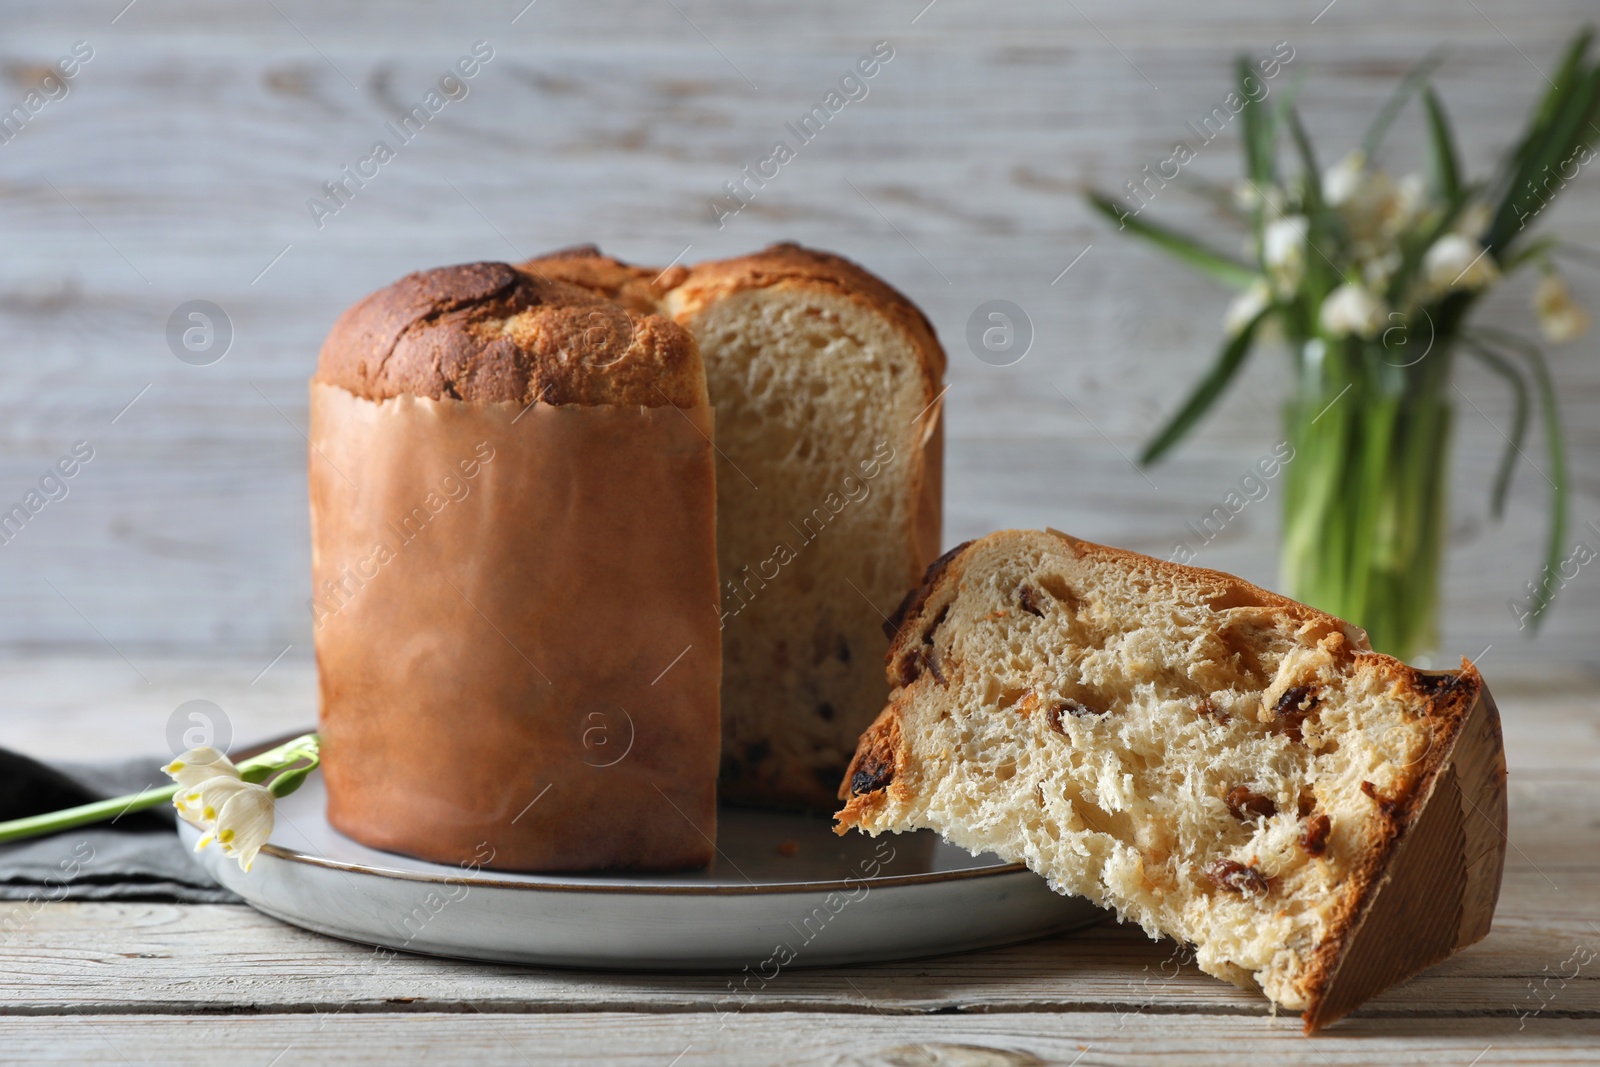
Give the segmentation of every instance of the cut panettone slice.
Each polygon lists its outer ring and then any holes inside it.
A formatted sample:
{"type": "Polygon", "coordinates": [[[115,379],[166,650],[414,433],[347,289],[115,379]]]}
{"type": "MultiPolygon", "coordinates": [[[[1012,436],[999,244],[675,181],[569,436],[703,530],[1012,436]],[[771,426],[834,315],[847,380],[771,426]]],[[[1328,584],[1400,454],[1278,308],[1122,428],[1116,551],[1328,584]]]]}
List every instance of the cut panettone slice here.
{"type": "MultiPolygon", "coordinates": [[[[697,342],[715,415],[717,542],[721,595],[715,606],[723,642],[721,799],[738,803],[827,810],[859,735],[882,706],[888,692],[880,665],[882,606],[891,605],[938,554],[943,440],[941,401],[945,356],[927,319],[905,296],[848,259],[791,244],[778,244],[752,255],[659,271],[623,263],[587,246],[553,253],[522,266],[540,277],[578,285],[635,310],[660,311],[684,326],[697,342]]],[[[594,335],[605,340],[617,330],[605,315],[595,315],[594,335]]]]}
{"type": "Polygon", "coordinates": [[[778,244],[750,256],[695,265],[667,296],[665,307],[698,341],[715,415],[719,569],[721,578],[723,758],[719,795],[735,802],[829,810],[857,739],[889,695],[881,668],[883,614],[938,554],[941,501],[941,381],[946,359],[928,321],[906,297],[849,260],[790,244],[778,244]]]}
{"type": "Polygon", "coordinates": [[[1201,969],[1303,1012],[1307,1033],[1336,1020],[1370,997],[1485,936],[1497,898],[1506,845],[1505,766],[1497,712],[1476,668],[1427,673],[1370,650],[1361,630],[1223,573],[1178,565],[1048,532],[1008,530],[962,546],[936,562],[891,622],[890,702],[864,735],[841,788],[840,832],[933,829],[955,844],[1029,866],[1060,892],[1087,897],[1155,935],[1192,943],[1201,969]]]}

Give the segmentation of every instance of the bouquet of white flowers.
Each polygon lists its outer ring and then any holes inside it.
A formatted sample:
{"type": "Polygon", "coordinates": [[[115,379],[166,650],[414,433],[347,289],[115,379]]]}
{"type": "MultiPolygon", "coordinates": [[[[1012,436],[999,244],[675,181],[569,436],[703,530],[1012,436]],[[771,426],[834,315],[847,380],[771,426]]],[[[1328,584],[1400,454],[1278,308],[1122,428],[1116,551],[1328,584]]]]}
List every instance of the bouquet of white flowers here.
{"type": "Polygon", "coordinates": [[[1534,306],[1545,341],[1558,344],[1581,336],[1590,322],[1557,271],[1556,255],[1582,253],[1551,237],[1533,239],[1527,231],[1547,205],[1596,156],[1591,147],[1600,132],[1600,67],[1587,59],[1592,33],[1586,29],[1573,40],[1523,135],[1488,183],[1463,177],[1445,107],[1428,81],[1436,62],[1428,59],[1406,78],[1372,124],[1361,146],[1324,170],[1291,100],[1269,106],[1254,99],[1252,64],[1243,57],[1238,63],[1245,176],[1219,203],[1250,230],[1246,260],[1149,221],[1110,197],[1091,193],[1090,204],[1119,225],[1240,291],[1225,314],[1226,337],[1215,365],[1143,452],[1142,462],[1154,462],[1188,432],[1218,397],[1269,330],[1286,340],[1296,364],[1297,388],[1285,411],[1294,458],[1286,472],[1282,575],[1289,594],[1366,627],[1374,647],[1407,659],[1435,644],[1454,357],[1460,350],[1506,382],[1514,399],[1513,421],[1491,492],[1491,511],[1500,517],[1536,397],[1543,422],[1551,496],[1547,564],[1520,613],[1522,623],[1537,621],[1554,597],[1566,526],[1566,471],[1554,388],[1539,344],[1508,331],[1466,321],[1484,290],[1520,267],[1536,266],[1544,275],[1534,290],[1534,306]],[[1406,103],[1420,96],[1427,134],[1428,172],[1395,180],[1374,164],[1381,142],[1406,103]],[[1279,169],[1279,131],[1287,131],[1300,165],[1294,174],[1279,169]]]}

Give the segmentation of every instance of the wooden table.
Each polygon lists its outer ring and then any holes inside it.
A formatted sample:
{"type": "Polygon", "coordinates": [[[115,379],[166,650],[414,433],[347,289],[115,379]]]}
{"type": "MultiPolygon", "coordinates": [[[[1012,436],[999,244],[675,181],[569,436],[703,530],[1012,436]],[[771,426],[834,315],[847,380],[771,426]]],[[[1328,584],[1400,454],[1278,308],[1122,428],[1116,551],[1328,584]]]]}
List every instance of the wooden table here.
{"type": "MultiPolygon", "coordinates": [[[[1004,526],[1046,526],[1164,556],[1275,441],[1287,363],[1265,352],[1191,444],[1151,475],[1126,464],[1215,351],[1226,293],[1091,218],[1078,195],[1085,184],[1120,190],[1222,98],[1233,54],[1292,42],[1307,123],[1330,158],[1352,144],[1410,64],[1443,44],[1440,78],[1471,173],[1481,176],[1517,129],[1568,34],[1593,12],[1578,0],[1454,0],[1196,4],[1179,0],[752,4],[731,0],[458,0],[341,4],[1,0],[6,109],[76,40],[96,49],[72,89],[0,150],[0,335],[9,356],[0,397],[0,482],[7,507],[77,440],[92,441],[98,458],[0,558],[0,744],[51,759],[159,752],[175,707],[200,697],[226,708],[239,743],[277,735],[312,720],[304,438],[306,383],[321,339],[342,307],[410,269],[593,242],[637,262],[699,261],[791,238],[857,257],[924,305],[951,353],[945,545],[1004,526]],[[878,40],[893,42],[896,60],[748,209],[720,227],[707,204],[878,40]],[[466,100],[452,104],[346,209],[320,224],[305,206],[479,38],[497,50],[466,100]],[[1025,307],[1038,336],[1029,358],[1007,369],[981,364],[963,340],[974,307],[999,296],[1025,307]],[[217,302],[238,331],[228,357],[204,367],[174,359],[165,324],[192,299],[217,302]]],[[[853,1063],[1307,1063],[1569,1061],[1600,1057],[1600,959],[1565,978],[1562,963],[1600,947],[1600,681],[1579,675],[1510,676],[1537,663],[1595,661],[1600,585],[1585,568],[1535,642],[1523,641],[1506,601],[1520,597],[1542,547],[1545,480],[1520,470],[1505,523],[1487,522],[1484,492],[1512,415],[1488,372],[1462,373],[1444,649],[1479,656],[1504,711],[1510,749],[1512,843],[1500,913],[1490,938],[1312,1041],[1256,998],[1171,962],[1175,949],[1113,924],[1028,946],[846,971],[791,971],[730,1017],[725,976],[600,975],[393,958],[284,926],[244,907],[0,902],[0,1062],[274,1064],[342,1062],[853,1063]],[[934,1045],[1010,1050],[964,1057],[934,1045]]],[[[1574,472],[1573,531],[1598,518],[1600,371],[1591,340],[1556,355],[1574,472]]],[[[1153,214],[1232,247],[1199,184],[1237,177],[1237,144],[1231,131],[1163,194],[1153,214]]],[[[1276,499],[1246,511],[1198,561],[1271,584],[1276,499]]],[[[1588,172],[1543,222],[1563,237],[1600,247],[1600,183],[1588,172]]],[[[1492,297],[1494,322],[1524,328],[1528,279],[1492,297]]],[[[1400,123],[1388,162],[1400,172],[1418,165],[1416,113],[1400,123]]],[[[1595,275],[1573,272],[1579,299],[1595,307],[1595,275]]]]}
{"type": "MultiPolygon", "coordinates": [[[[1600,740],[1600,683],[1578,674],[1499,678],[1484,664],[1504,715],[1510,774],[1510,851],[1494,930],[1482,943],[1374,1001],[1318,1038],[1300,1037],[1298,1018],[1177,962],[1179,948],[1110,921],[1085,931],[1016,947],[879,966],[786,972],[741,1009],[728,990],[732,975],[613,974],[485,965],[401,955],[392,958],[288,926],[243,906],[149,903],[0,905],[0,1062],[376,1064],[396,1059],[479,1064],[566,1062],[647,1064],[1083,1064],[1162,1062],[1189,1064],[1524,1063],[1600,1062],[1600,740]]],[[[310,672],[280,666],[251,685],[252,663],[142,663],[153,684],[124,687],[117,661],[57,659],[0,662],[0,689],[12,697],[0,715],[0,736],[40,757],[123,754],[157,747],[176,688],[201,680],[244,740],[295,726],[311,706],[310,672]],[[58,712],[54,733],[28,710],[47,700],[58,712]]]]}

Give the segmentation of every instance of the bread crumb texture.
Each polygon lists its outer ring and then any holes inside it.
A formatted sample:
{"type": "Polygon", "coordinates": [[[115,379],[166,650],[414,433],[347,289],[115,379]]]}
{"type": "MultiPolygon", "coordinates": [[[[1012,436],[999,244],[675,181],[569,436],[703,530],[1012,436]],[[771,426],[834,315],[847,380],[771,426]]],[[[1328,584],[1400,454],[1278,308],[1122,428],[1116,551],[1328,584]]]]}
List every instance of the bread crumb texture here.
{"type": "Polygon", "coordinates": [[[877,604],[893,605],[921,567],[904,535],[914,522],[917,412],[928,404],[918,353],[882,314],[844,295],[801,285],[780,285],[731,293],[692,316],[687,323],[703,348],[716,417],[719,470],[718,551],[725,588],[725,772],[735,792],[752,799],[829,803],[859,735],[888,697],[880,663],[885,645],[877,604]]]}
{"type": "Polygon", "coordinates": [[[1089,898],[1149,932],[1190,942],[1202,969],[1299,1011],[1314,1001],[1367,890],[1376,882],[1412,803],[1436,770],[1480,684],[1475,672],[1431,676],[1369,650],[1359,629],[1218,572],[1183,567],[1045,532],[1010,531],[975,542],[934,565],[928,583],[906,599],[889,656],[892,699],[864,739],[842,789],[841,826],[876,832],[931,828],[960,846],[1029,865],[1059,891],[1089,898]]]}

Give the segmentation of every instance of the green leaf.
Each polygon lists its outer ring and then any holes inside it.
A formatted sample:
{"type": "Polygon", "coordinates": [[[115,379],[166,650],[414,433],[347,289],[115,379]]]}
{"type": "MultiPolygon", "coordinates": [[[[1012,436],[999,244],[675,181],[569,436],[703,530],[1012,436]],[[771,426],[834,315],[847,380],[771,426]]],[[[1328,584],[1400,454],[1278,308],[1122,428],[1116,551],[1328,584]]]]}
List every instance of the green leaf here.
{"type": "Polygon", "coordinates": [[[1514,403],[1513,422],[1492,487],[1491,496],[1491,514],[1497,519],[1502,519],[1516,460],[1521,454],[1529,419],[1530,397],[1527,382],[1515,364],[1472,337],[1466,336],[1464,340],[1470,352],[1495,373],[1504,379],[1512,390],[1514,403]]]}
{"type": "Polygon", "coordinates": [[[1557,115],[1583,78],[1583,65],[1592,36],[1592,30],[1585,28],[1575,35],[1554,75],[1549,87],[1535,107],[1520,140],[1507,156],[1496,179],[1497,197],[1503,207],[1506,200],[1521,184],[1526,164],[1544,141],[1557,115]]]}
{"type": "Polygon", "coordinates": [[[1323,202],[1320,178],[1321,171],[1316,160],[1314,150],[1299,117],[1297,110],[1291,106],[1285,109],[1287,120],[1304,170],[1310,211],[1319,211],[1323,202]]]}
{"type": "Polygon", "coordinates": [[[1182,406],[1145,448],[1140,457],[1140,464],[1147,465],[1154,463],[1186,435],[1218,398],[1243,364],[1252,347],[1254,336],[1261,322],[1276,309],[1269,307],[1261,312],[1224,346],[1211,369],[1199,383],[1182,406]]]}
{"type": "Polygon", "coordinates": [[[1564,557],[1568,501],[1568,481],[1557,394],[1541,349],[1533,342],[1507,331],[1482,326],[1477,332],[1499,346],[1520,353],[1528,363],[1538,393],[1546,442],[1546,452],[1551,470],[1547,476],[1552,485],[1550,519],[1544,568],[1535,584],[1534,602],[1529,617],[1537,627],[1538,622],[1555,598],[1555,592],[1545,580],[1546,576],[1557,574],[1564,557]]]}
{"type": "Polygon", "coordinates": [[[1547,131],[1576,85],[1583,77],[1583,68],[1593,36],[1592,27],[1583,27],[1572,39],[1550,82],[1550,87],[1541,99],[1530,119],[1527,135],[1519,146],[1519,152],[1538,136],[1547,131]]]}
{"type": "Polygon", "coordinates": [[[1374,159],[1383,139],[1396,118],[1409,100],[1427,81],[1443,59],[1443,55],[1436,51],[1417,63],[1399,84],[1389,99],[1375,117],[1368,129],[1362,143],[1362,150],[1369,163],[1374,159]]]}
{"type": "Polygon", "coordinates": [[[1459,163],[1450,123],[1441,100],[1431,85],[1424,88],[1423,99],[1428,120],[1430,149],[1429,162],[1430,185],[1437,196],[1449,204],[1455,204],[1461,196],[1459,163]]]}
{"type": "Polygon", "coordinates": [[[1248,56],[1241,55],[1236,58],[1237,90],[1242,98],[1250,102],[1244,106],[1241,144],[1244,155],[1244,172],[1258,188],[1276,183],[1275,152],[1275,132],[1271,111],[1255,102],[1247,90],[1247,79],[1255,79],[1253,64],[1248,56]]]}
{"type": "Polygon", "coordinates": [[[1540,260],[1561,249],[1561,243],[1558,238],[1548,236],[1533,241],[1522,247],[1499,264],[1503,274],[1508,274],[1531,261],[1540,260]]]}
{"type": "Polygon", "coordinates": [[[1502,199],[1485,243],[1494,251],[1498,260],[1502,252],[1548,204],[1571,178],[1561,174],[1561,165],[1594,140],[1596,109],[1600,104],[1600,66],[1572,72],[1565,88],[1552,89],[1558,109],[1554,117],[1519,150],[1517,163],[1502,199]],[[1552,176],[1556,179],[1555,188],[1550,187],[1552,176]]]}
{"type": "Polygon", "coordinates": [[[1305,256],[1305,283],[1301,288],[1318,299],[1341,281],[1333,263],[1321,251],[1332,238],[1336,246],[1343,228],[1336,216],[1325,205],[1321,183],[1321,171],[1310,139],[1295,108],[1287,103],[1282,110],[1284,121],[1290,130],[1304,174],[1305,188],[1303,210],[1308,220],[1306,243],[1309,250],[1318,254],[1305,256]]]}
{"type": "Polygon", "coordinates": [[[1132,212],[1125,210],[1104,194],[1091,192],[1086,195],[1087,202],[1096,210],[1119,226],[1151,242],[1204,273],[1228,285],[1242,289],[1261,279],[1260,274],[1249,266],[1225,254],[1209,248],[1193,237],[1159,225],[1142,221],[1132,212]]]}
{"type": "Polygon", "coordinates": [[[295,792],[306,780],[313,767],[303,767],[286,771],[279,775],[271,782],[269,787],[274,797],[281,799],[295,792]]]}

